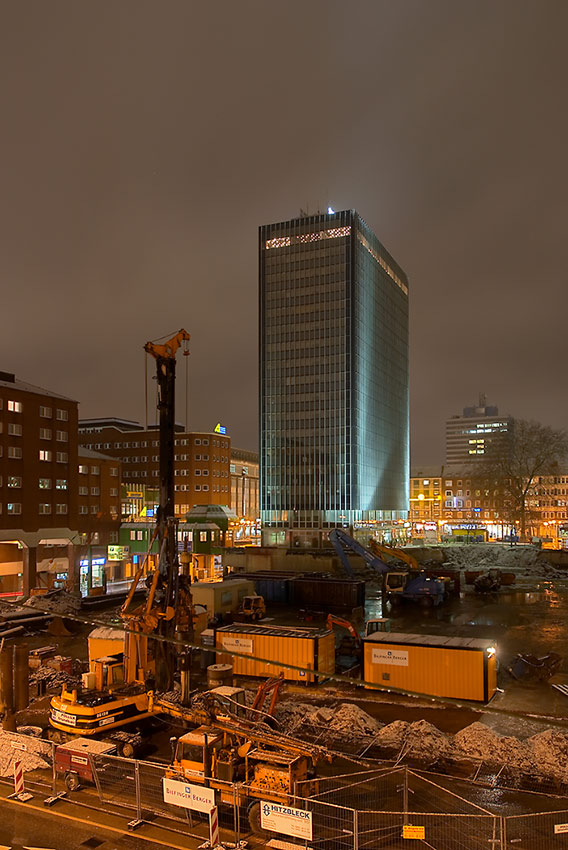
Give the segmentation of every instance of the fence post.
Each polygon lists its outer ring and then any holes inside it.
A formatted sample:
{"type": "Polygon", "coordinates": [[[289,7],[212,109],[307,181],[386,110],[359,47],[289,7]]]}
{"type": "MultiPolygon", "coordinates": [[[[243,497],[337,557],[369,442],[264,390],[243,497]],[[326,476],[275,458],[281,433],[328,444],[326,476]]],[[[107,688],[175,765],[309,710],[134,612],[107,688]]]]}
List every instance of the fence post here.
{"type": "Polygon", "coordinates": [[[128,823],[128,829],[132,831],[143,825],[141,801],[140,774],[140,764],[137,758],[134,763],[135,773],[136,806],[136,818],[128,823]]]}
{"type": "Polygon", "coordinates": [[[403,790],[403,823],[406,824],[408,823],[408,767],[406,764],[404,767],[403,790]]]}
{"type": "Polygon", "coordinates": [[[56,760],[56,745],[53,741],[52,744],[52,795],[57,795],[57,783],[56,760]]]}
{"type": "Polygon", "coordinates": [[[234,816],[235,847],[237,850],[240,846],[240,818],[238,800],[238,787],[237,783],[233,783],[233,794],[234,816]]]}
{"type": "Polygon", "coordinates": [[[501,844],[502,850],[505,850],[507,843],[507,818],[503,816],[500,817],[501,827],[501,844]]]}
{"type": "Polygon", "coordinates": [[[358,823],[358,811],[354,809],[353,812],[353,850],[358,850],[359,846],[358,823]]]}

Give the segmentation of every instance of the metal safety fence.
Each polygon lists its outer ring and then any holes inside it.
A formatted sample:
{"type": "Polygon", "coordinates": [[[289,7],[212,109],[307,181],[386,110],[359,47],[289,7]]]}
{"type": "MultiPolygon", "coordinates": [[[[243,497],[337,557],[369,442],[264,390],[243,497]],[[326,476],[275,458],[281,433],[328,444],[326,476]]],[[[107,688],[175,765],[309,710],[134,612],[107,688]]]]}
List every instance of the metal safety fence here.
{"type": "MultiPolygon", "coordinates": [[[[499,795],[500,814],[488,810],[494,801],[495,784],[456,780],[430,772],[413,770],[406,765],[390,765],[296,783],[292,796],[282,795],[280,808],[267,787],[195,778],[200,787],[209,785],[211,797],[218,809],[222,840],[238,847],[243,839],[252,847],[282,847],[282,843],[314,850],[394,850],[424,845],[436,850],[513,850],[547,850],[568,841],[568,801],[560,798],[553,810],[504,815],[507,806],[518,812],[520,808],[551,808],[552,797],[533,793],[529,795],[516,791],[499,795]],[[280,825],[286,821],[301,820],[306,831],[299,834],[280,825]],[[264,812],[271,809],[280,809],[274,826],[264,812]]],[[[64,766],[55,744],[36,736],[0,731],[0,781],[12,784],[15,761],[23,765],[25,790],[52,799],[64,794],[79,805],[123,814],[132,828],[148,823],[206,842],[210,832],[208,810],[197,811],[171,802],[163,789],[167,765],[109,755],[87,755],[75,764],[64,766]]]]}

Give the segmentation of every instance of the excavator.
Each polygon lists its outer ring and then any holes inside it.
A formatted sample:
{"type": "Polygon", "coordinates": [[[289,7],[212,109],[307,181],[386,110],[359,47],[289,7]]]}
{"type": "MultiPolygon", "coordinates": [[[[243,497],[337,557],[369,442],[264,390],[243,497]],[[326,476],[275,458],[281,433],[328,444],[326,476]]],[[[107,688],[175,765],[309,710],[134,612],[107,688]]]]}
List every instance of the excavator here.
{"type": "Polygon", "coordinates": [[[408,566],[411,573],[416,574],[423,573],[426,577],[435,578],[444,582],[446,597],[453,593],[459,593],[460,589],[460,575],[458,570],[446,569],[438,567],[433,568],[421,565],[415,557],[402,549],[381,544],[374,538],[370,538],[369,543],[369,549],[373,554],[382,558],[387,558],[391,557],[401,561],[408,566]]]}
{"type": "Polygon", "coordinates": [[[173,687],[174,674],[179,671],[181,684],[181,703],[188,703],[190,656],[184,645],[192,642],[195,615],[192,603],[190,578],[187,569],[180,571],[177,550],[177,525],[174,513],[174,445],[176,353],[182,345],[186,355],[189,334],[183,329],[164,344],[149,342],[143,348],[156,360],[160,445],[159,465],[160,499],[155,530],[148,551],[157,538],[159,542],[159,568],[146,577],[147,593],[146,600],[136,607],[132,607],[135,592],[144,574],[148,556],[136,574],[120,613],[125,629],[124,652],[94,660],[94,687],[68,690],[64,687],[61,694],[51,699],[50,724],[57,731],[72,735],[93,735],[133,724],[156,713],[154,688],[166,691],[173,687]]]}
{"type": "Polygon", "coordinates": [[[354,576],[353,569],[349,561],[346,550],[350,550],[361,557],[367,566],[383,576],[383,590],[389,602],[396,604],[405,600],[417,602],[426,607],[438,606],[444,601],[446,594],[445,584],[440,579],[429,577],[422,571],[415,573],[406,569],[402,570],[393,569],[380,557],[367,549],[341,529],[336,528],[330,532],[329,537],[348,575],[354,576]]]}

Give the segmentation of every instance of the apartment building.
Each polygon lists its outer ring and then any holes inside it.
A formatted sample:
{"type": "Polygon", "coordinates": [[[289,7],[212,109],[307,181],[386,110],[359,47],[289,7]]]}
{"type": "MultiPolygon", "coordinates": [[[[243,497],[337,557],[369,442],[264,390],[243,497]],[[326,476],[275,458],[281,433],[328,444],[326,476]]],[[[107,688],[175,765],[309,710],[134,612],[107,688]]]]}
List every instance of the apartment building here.
{"type": "Polygon", "coordinates": [[[3,593],[18,589],[27,594],[36,583],[38,566],[46,557],[45,547],[67,547],[77,535],[77,451],[78,403],[61,395],[16,379],[14,373],[0,372],[0,540],[6,544],[3,548],[3,561],[0,565],[0,575],[12,578],[3,581],[3,593]],[[9,553],[10,545],[14,551],[9,553]]]}

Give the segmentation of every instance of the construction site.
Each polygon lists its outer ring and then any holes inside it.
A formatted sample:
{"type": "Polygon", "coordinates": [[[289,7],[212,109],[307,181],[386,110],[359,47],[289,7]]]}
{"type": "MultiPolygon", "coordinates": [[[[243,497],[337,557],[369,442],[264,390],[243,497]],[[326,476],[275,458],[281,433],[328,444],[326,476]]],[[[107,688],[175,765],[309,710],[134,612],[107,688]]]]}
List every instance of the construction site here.
{"type": "Polygon", "coordinates": [[[0,601],[0,794],[32,809],[38,805],[55,817],[104,818],[119,830],[170,846],[361,848],[421,846],[447,850],[516,845],[540,850],[568,831],[568,675],[563,674],[568,600],[568,555],[527,546],[479,544],[397,549],[383,545],[368,530],[334,529],[325,552],[228,551],[217,581],[192,581],[189,552],[179,550],[173,506],[173,443],[176,353],[189,337],[183,330],[165,344],[147,343],[145,349],[156,365],[160,438],[160,503],[153,540],[159,543],[159,567],[149,571],[144,560],[125,594],[84,598],[61,589],[33,595],[25,602],[0,601]]]}

